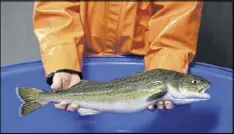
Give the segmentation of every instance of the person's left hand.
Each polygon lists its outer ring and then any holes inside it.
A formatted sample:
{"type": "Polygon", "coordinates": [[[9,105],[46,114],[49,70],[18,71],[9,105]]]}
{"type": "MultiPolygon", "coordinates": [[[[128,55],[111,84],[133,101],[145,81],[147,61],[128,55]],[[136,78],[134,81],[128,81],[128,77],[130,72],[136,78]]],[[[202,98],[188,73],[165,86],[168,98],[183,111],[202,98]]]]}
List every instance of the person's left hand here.
{"type": "MultiPolygon", "coordinates": [[[[157,104],[157,109],[161,109],[159,110],[166,109],[173,109],[174,108],[174,104],[173,106],[172,102],[168,101],[161,101],[157,102],[156,106],[157,104]]],[[[152,111],[156,108],[155,107],[154,105],[150,105],[149,107],[148,105],[148,109],[151,111],[152,111]]]]}

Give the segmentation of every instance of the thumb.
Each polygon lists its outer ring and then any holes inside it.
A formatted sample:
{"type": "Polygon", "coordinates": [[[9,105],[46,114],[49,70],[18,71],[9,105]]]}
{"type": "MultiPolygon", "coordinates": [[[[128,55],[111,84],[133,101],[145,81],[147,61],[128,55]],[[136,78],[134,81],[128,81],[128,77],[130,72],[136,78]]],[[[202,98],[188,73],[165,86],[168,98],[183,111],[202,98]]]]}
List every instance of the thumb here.
{"type": "Polygon", "coordinates": [[[58,73],[54,75],[53,80],[53,85],[52,83],[51,87],[53,90],[57,90],[61,89],[62,85],[62,78],[59,73],[58,73]]]}

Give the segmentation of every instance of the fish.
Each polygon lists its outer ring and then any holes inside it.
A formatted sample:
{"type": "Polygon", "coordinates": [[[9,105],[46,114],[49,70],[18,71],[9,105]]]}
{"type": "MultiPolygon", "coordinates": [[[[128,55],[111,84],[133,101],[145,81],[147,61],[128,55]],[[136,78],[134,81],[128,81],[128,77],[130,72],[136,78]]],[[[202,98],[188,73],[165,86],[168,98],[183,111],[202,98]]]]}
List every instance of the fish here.
{"type": "Polygon", "coordinates": [[[145,110],[149,105],[152,105],[159,101],[167,100],[172,102],[173,104],[178,105],[188,104],[196,102],[203,101],[207,100],[211,98],[210,94],[206,93],[206,90],[211,87],[211,83],[206,79],[200,76],[194,75],[187,73],[179,73],[179,72],[167,69],[154,69],[144,72],[140,72],[119,78],[115,78],[108,81],[102,81],[82,80],[78,83],[68,89],[55,92],[49,92],[45,90],[37,88],[31,87],[16,87],[16,93],[18,97],[22,102],[19,109],[19,116],[25,116],[41,108],[45,105],[49,103],[58,103],[62,101],[66,101],[68,103],[76,103],[79,107],[77,111],[81,116],[92,115],[99,114],[105,112],[126,113],[137,112],[145,110]]]}

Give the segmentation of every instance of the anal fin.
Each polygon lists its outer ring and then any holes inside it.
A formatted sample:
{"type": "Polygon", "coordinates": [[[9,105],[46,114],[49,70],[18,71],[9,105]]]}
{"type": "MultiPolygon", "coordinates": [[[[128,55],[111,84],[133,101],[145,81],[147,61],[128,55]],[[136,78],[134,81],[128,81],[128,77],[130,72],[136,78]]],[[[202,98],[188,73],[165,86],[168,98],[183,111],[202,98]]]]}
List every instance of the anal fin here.
{"type": "Polygon", "coordinates": [[[78,108],[77,112],[82,116],[93,115],[101,113],[101,112],[94,110],[86,108],[78,108]]]}

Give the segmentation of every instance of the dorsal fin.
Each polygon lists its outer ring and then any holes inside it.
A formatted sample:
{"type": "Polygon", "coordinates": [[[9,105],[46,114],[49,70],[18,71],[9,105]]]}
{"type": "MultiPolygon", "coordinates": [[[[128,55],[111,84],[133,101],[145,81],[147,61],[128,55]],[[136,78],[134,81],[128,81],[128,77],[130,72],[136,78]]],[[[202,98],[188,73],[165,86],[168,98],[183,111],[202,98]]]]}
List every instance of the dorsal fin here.
{"type": "Polygon", "coordinates": [[[135,75],[140,75],[144,72],[136,72],[135,75]]]}
{"type": "Polygon", "coordinates": [[[88,80],[80,80],[79,84],[89,82],[88,80]]]}
{"type": "Polygon", "coordinates": [[[72,86],[71,88],[78,86],[80,86],[87,83],[99,83],[97,81],[93,81],[85,80],[80,80],[80,82],[72,86]]]}
{"type": "Polygon", "coordinates": [[[76,84],[69,88],[75,88],[73,87],[79,86],[88,82],[90,81],[87,80],[80,80],[80,82],[76,84]]]}

